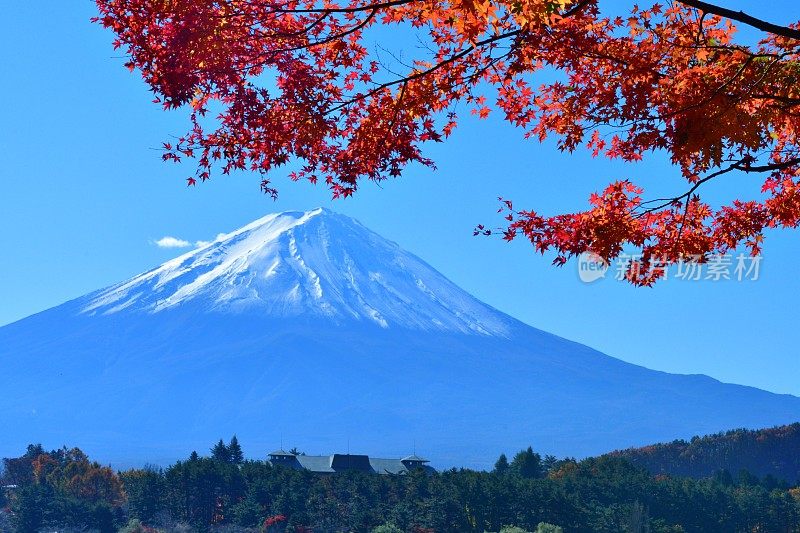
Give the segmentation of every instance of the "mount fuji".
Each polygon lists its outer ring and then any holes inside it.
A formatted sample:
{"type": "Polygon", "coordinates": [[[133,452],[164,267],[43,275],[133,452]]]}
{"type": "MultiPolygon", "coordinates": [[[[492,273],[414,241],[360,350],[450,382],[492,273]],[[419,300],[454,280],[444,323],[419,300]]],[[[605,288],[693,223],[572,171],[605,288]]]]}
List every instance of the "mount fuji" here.
{"type": "Polygon", "coordinates": [[[119,465],[171,461],[236,433],[248,456],[261,457],[283,443],[310,453],[342,452],[347,448],[374,455],[404,456],[414,448],[440,466],[488,467],[499,454],[531,445],[541,452],[579,456],[738,427],[761,427],[800,421],[800,398],[724,383],[703,375],[675,375],[642,368],[526,325],[473,298],[426,263],[344,215],[321,209],[269,215],[136,277],[0,328],[0,456],[17,456],[28,442],[41,442],[47,447],[75,444],[99,459],[119,465]]]}

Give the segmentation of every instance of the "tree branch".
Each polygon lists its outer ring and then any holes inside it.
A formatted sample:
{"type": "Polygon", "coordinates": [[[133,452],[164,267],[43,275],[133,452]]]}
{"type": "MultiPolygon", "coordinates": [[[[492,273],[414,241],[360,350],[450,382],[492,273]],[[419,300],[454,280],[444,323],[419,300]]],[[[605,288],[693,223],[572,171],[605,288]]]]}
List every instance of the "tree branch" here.
{"type": "Polygon", "coordinates": [[[742,11],[737,11],[719,6],[700,0],[677,0],[682,4],[699,9],[704,12],[711,13],[743,23],[768,33],[792,39],[800,40],[800,30],[795,29],[785,26],[774,24],[747,14],[742,11]]]}
{"type": "Polygon", "coordinates": [[[785,169],[800,164],[800,157],[794,157],[784,161],[770,164],[754,166],[749,163],[746,158],[738,161],[730,165],[704,177],[696,181],[688,191],[680,195],[669,198],[659,198],[642,202],[641,206],[659,202],[661,203],[657,206],[644,209],[644,210],[636,216],[640,217],[653,212],[658,211],[685,199],[688,205],[691,197],[700,186],[713,179],[720,176],[736,170],[748,173],[754,172],[761,173],[785,169]]]}

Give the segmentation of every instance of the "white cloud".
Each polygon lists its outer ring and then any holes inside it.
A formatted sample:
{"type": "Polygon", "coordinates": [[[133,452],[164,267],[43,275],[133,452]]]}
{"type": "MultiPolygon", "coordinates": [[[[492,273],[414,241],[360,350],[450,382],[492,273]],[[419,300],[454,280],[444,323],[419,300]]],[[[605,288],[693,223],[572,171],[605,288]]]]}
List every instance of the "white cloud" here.
{"type": "Polygon", "coordinates": [[[189,247],[193,244],[185,240],[170,236],[165,236],[158,240],[154,241],[155,245],[161,248],[184,248],[189,247]]]}
{"type": "Polygon", "coordinates": [[[215,240],[211,241],[199,240],[195,242],[195,247],[197,248],[201,248],[209,245],[220,240],[226,236],[226,234],[224,233],[220,233],[216,236],[215,240]]]}

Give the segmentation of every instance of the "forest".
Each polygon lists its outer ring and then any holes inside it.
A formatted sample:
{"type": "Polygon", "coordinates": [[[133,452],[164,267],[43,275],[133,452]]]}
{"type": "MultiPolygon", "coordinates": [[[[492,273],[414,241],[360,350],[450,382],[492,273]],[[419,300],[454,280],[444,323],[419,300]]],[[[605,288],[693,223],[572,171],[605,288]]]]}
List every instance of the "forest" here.
{"type": "Polygon", "coordinates": [[[762,478],[744,471],[732,473],[724,469],[701,479],[652,473],[616,455],[580,460],[543,457],[529,448],[509,458],[500,455],[492,471],[453,469],[432,473],[417,471],[401,477],[354,472],[326,475],[272,465],[263,459],[247,459],[235,436],[226,444],[221,440],[203,456],[196,453],[165,468],[148,467],[117,471],[92,461],[78,448],[46,451],[39,445],[30,445],[21,457],[3,459],[1,531],[87,531],[139,533],[207,531],[244,532],[396,532],[425,533],[458,531],[519,533],[526,532],[753,532],[800,532],[800,489],[770,476],[762,478]]]}
{"type": "Polygon", "coordinates": [[[760,477],[768,476],[800,484],[800,422],[790,425],[758,430],[739,429],[702,437],[697,436],[688,441],[683,440],[614,452],[614,456],[623,457],[635,465],[642,467],[655,474],[662,473],[699,478],[710,476],[721,469],[736,473],[743,470],[760,477]]]}

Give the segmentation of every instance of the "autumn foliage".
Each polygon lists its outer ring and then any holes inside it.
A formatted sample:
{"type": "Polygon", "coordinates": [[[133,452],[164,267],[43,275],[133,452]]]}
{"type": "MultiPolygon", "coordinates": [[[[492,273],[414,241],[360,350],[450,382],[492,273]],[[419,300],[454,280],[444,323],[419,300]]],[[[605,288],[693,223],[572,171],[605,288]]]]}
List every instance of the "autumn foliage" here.
{"type": "Polygon", "coordinates": [[[64,449],[50,453],[42,453],[35,457],[31,464],[34,483],[51,486],[61,490],[72,497],[93,503],[106,503],[113,506],[121,505],[124,501],[124,493],[121,481],[110,467],[104,467],[95,462],[90,462],[86,455],[78,448],[64,449]]]}
{"type": "Polygon", "coordinates": [[[9,518],[16,531],[62,530],[72,528],[76,530],[115,531],[114,523],[123,513],[128,499],[122,481],[114,470],[90,460],[80,449],[65,447],[48,452],[39,445],[29,445],[25,454],[16,458],[3,458],[0,468],[0,496],[5,498],[7,507],[0,512],[5,518],[9,518]]]}
{"type": "Polygon", "coordinates": [[[609,0],[96,0],[100,13],[96,20],[116,33],[115,46],[128,53],[128,68],[139,71],[165,109],[187,107],[191,111],[189,132],[164,147],[164,160],[197,159],[197,171],[188,184],[209,179],[214,171],[252,170],[261,173],[263,191],[276,195],[270,176],[276,168],[294,161],[292,178],[326,182],[335,197],[353,195],[361,181],[398,176],[409,164],[435,165],[423,152],[425,143],[444,141],[458,125],[457,103],[482,118],[495,111],[532,139],[555,138],[561,151],[589,150],[594,156],[633,162],[654,151],[667,153],[682,184],[673,195],[659,199],[647,198],[641,187],[621,179],[591,197],[586,211],[550,217],[502,203],[508,224],[500,230],[509,241],[522,234],[541,252],[555,251],[557,265],[589,249],[609,261],[631,245],[642,251],[642,261],[630,268],[630,282],[649,285],[664,273],[653,264],[696,261],[743,246],[759,254],[765,229],[800,224],[800,151],[795,134],[800,122],[800,32],[700,1],[683,0],[615,13],[609,0]],[[724,205],[711,205],[700,196],[704,183],[736,173],[749,174],[762,185],[760,194],[724,205]],[[381,31],[411,32],[420,40],[417,56],[387,67],[369,46],[381,31]],[[737,41],[734,20],[762,31],[763,39],[753,46],[737,41]]]}

